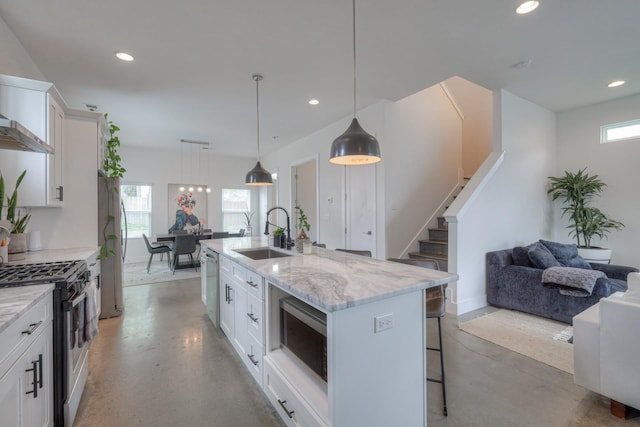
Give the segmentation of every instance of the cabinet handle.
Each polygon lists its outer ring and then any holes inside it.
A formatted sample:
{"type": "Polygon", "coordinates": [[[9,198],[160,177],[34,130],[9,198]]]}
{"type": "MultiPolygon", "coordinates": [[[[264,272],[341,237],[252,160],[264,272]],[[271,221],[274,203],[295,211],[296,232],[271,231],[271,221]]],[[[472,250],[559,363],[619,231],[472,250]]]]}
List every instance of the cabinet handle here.
{"type": "Polygon", "coordinates": [[[29,372],[33,371],[33,383],[32,381],[33,389],[30,391],[28,391],[24,394],[33,394],[33,398],[37,398],[38,382],[38,360],[31,362],[33,367],[30,369],[26,369],[25,372],[29,372]]]}
{"type": "Polygon", "coordinates": [[[37,323],[29,324],[30,328],[28,330],[22,331],[22,335],[23,334],[31,335],[42,323],[42,320],[37,323]]]}
{"type": "Polygon", "coordinates": [[[256,317],[251,313],[247,313],[248,317],[255,323],[257,323],[259,319],[256,317]]]}
{"type": "Polygon", "coordinates": [[[63,186],[60,186],[55,189],[58,190],[59,194],[59,197],[56,198],[60,201],[63,201],[63,186]]]}
{"type": "Polygon", "coordinates": [[[225,284],[225,302],[229,303],[229,288],[227,284],[225,284]]]}
{"type": "Polygon", "coordinates": [[[285,412],[290,419],[292,419],[295,411],[290,411],[285,407],[286,400],[282,401],[283,400],[278,399],[278,402],[285,412]]]}
{"type": "Polygon", "coordinates": [[[253,282],[251,279],[245,282],[254,288],[257,288],[258,286],[258,284],[254,283],[253,282]]]}
{"type": "Polygon", "coordinates": [[[43,355],[39,353],[38,364],[38,384],[39,388],[43,388],[43,355]]]}
{"type": "Polygon", "coordinates": [[[250,355],[247,355],[250,360],[254,366],[258,366],[259,362],[258,361],[254,359],[254,355],[248,354],[250,355]]]}

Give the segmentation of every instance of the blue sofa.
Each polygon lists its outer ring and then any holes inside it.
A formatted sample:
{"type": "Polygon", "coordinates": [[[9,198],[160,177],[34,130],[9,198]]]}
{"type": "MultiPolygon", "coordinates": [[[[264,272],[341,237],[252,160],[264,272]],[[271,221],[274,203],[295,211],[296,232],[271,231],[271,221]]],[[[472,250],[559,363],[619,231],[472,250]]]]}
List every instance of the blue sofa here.
{"type": "MultiPolygon", "coordinates": [[[[589,297],[580,297],[561,295],[556,288],[543,286],[542,281],[543,268],[522,264],[527,264],[526,260],[518,265],[514,264],[513,249],[508,249],[486,253],[486,274],[487,300],[489,304],[496,306],[520,311],[572,324],[572,317],[598,302],[601,298],[606,297],[617,291],[627,291],[627,285],[626,281],[628,273],[640,271],[636,268],[606,264],[590,263],[591,269],[603,271],[607,277],[598,279],[592,293],[589,297]]],[[[519,254],[516,259],[520,258],[519,254]]]]}

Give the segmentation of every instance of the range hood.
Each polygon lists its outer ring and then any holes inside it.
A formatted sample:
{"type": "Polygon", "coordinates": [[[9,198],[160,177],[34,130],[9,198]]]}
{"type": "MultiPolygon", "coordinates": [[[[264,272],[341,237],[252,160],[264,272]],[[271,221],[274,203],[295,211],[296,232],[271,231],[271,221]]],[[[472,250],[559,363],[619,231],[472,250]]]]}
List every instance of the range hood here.
{"type": "Polygon", "coordinates": [[[7,149],[49,154],[54,154],[54,149],[34,134],[19,123],[0,115],[0,149],[7,149]]]}

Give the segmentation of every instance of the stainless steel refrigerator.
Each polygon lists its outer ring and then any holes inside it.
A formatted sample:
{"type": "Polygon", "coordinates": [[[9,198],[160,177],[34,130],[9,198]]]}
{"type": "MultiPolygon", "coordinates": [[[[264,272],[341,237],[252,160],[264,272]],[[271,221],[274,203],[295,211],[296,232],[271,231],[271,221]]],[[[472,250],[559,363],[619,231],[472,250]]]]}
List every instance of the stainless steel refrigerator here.
{"type": "Polygon", "coordinates": [[[100,319],[120,316],[124,309],[122,286],[123,280],[123,262],[126,251],[126,221],[124,215],[124,209],[120,196],[120,178],[110,179],[107,184],[101,171],[99,171],[97,183],[98,187],[98,241],[101,246],[106,245],[106,256],[101,261],[101,310],[100,319]]]}

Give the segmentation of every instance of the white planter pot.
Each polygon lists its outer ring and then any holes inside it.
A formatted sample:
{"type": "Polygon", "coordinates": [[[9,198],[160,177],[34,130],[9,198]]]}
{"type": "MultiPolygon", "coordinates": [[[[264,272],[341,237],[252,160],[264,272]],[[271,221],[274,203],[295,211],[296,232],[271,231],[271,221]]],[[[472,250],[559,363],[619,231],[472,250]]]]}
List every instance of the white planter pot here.
{"type": "Polygon", "coordinates": [[[612,254],[612,250],[605,248],[584,248],[578,247],[578,254],[587,261],[596,263],[609,264],[612,254]]]}

